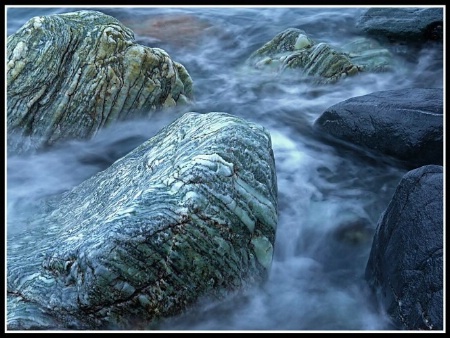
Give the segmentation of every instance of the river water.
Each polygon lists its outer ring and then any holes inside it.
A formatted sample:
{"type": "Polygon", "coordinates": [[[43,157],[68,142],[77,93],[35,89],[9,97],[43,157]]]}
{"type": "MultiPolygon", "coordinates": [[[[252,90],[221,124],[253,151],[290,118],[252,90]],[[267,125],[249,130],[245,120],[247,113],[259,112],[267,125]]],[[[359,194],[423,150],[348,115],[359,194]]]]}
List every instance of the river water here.
{"type": "MultiPolygon", "coordinates": [[[[272,269],[267,283],[243,295],[220,302],[203,302],[187,314],[165,321],[158,330],[281,330],[315,331],[330,330],[390,330],[392,326],[370,297],[363,276],[377,222],[390,200],[397,184],[407,169],[391,159],[335,144],[322,138],[313,131],[313,122],[326,108],[343,100],[377,91],[415,87],[443,87],[443,54],[439,49],[425,48],[414,53],[414,58],[397,46],[398,69],[392,73],[366,74],[344,80],[332,85],[310,85],[292,78],[277,78],[248,75],[242,68],[245,58],[287,27],[302,28],[313,40],[339,46],[360,35],[355,26],[356,20],[368,8],[360,7],[112,7],[92,8],[116,17],[134,30],[137,43],[165,49],[174,60],[184,65],[194,81],[195,103],[189,110],[200,112],[224,111],[263,125],[270,131],[276,161],[279,199],[279,218],[272,269]]],[[[16,156],[7,159],[7,200],[8,234],[31,233],[31,229],[21,221],[39,198],[68,190],[109,165],[115,160],[155,134],[184,111],[155,112],[152,118],[120,122],[98,133],[93,140],[70,142],[38,155],[16,156]]],[[[33,16],[68,12],[81,9],[76,7],[7,7],[7,35],[12,34],[33,16]]]]}

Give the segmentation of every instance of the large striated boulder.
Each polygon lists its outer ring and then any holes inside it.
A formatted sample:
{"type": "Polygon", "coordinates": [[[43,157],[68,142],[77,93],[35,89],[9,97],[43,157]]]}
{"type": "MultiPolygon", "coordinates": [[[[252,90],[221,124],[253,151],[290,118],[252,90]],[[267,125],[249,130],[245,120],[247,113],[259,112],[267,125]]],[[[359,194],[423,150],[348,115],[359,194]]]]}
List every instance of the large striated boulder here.
{"type": "Polygon", "coordinates": [[[69,13],[31,18],[21,29],[7,38],[7,115],[8,153],[18,153],[34,149],[40,149],[66,139],[86,139],[92,137],[101,128],[115,121],[158,109],[189,103],[193,98],[191,78],[183,65],[173,61],[163,49],[145,47],[135,43],[133,32],[114,18],[97,11],[79,11],[69,13]]]}
{"type": "Polygon", "coordinates": [[[431,40],[438,41],[442,41],[443,35],[443,8],[426,8],[413,7],[409,8],[370,8],[359,18],[356,27],[366,34],[381,41],[396,42],[418,44],[431,40]]]}
{"type": "Polygon", "coordinates": [[[288,73],[293,77],[309,80],[317,84],[333,83],[346,76],[351,76],[363,71],[385,71],[390,70],[392,63],[390,52],[379,45],[376,41],[364,38],[359,38],[338,49],[326,43],[317,43],[308,36],[303,30],[295,28],[288,28],[274,37],[273,39],[251,54],[246,61],[246,65],[252,68],[272,72],[277,74],[288,73]]]}
{"type": "Polygon", "coordinates": [[[443,90],[439,88],[413,88],[407,89],[381,91],[345,100],[326,109],[314,123],[315,129],[322,133],[326,133],[337,139],[352,143],[370,150],[388,155],[405,162],[409,167],[416,167],[428,164],[443,165],[443,90]]]}
{"type": "Polygon", "coordinates": [[[366,270],[366,279],[376,294],[379,301],[397,328],[405,330],[443,330],[443,166],[430,165],[419,168],[407,173],[400,182],[388,207],[380,219],[378,224],[366,270]]]}
{"type": "Polygon", "coordinates": [[[145,328],[160,318],[178,314],[202,297],[222,298],[229,292],[234,292],[264,281],[271,266],[277,223],[277,182],[270,135],[264,128],[224,113],[186,113],[155,136],[104,170],[48,205],[45,213],[35,216],[26,233],[8,237],[7,262],[8,306],[7,324],[9,329],[51,328],[98,329],[118,329],[145,328]]]}

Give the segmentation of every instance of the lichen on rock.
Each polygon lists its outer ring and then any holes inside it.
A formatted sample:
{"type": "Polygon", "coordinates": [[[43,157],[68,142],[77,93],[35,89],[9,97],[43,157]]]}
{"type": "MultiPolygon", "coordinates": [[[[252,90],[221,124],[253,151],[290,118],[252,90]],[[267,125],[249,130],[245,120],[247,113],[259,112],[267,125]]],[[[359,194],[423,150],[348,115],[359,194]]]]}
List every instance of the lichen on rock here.
{"type": "Polygon", "coordinates": [[[97,11],[79,11],[67,13],[33,18],[7,39],[7,109],[8,153],[18,153],[45,147],[66,139],[88,139],[95,135],[98,130],[118,120],[168,107],[189,103],[193,100],[192,80],[184,66],[176,62],[162,49],[146,47],[135,43],[133,32],[114,18],[97,11]]]}
{"type": "Polygon", "coordinates": [[[155,136],[104,170],[63,195],[52,209],[33,218],[34,230],[26,235],[20,234],[8,236],[8,328],[23,329],[26,324],[25,318],[35,318],[34,326],[40,328],[50,327],[83,329],[148,327],[153,321],[182,312],[201,297],[220,299],[230,292],[235,292],[265,281],[271,266],[277,223],[277,183],[270,134],[262,127],[225,113],[186,113],[155,136]]]}

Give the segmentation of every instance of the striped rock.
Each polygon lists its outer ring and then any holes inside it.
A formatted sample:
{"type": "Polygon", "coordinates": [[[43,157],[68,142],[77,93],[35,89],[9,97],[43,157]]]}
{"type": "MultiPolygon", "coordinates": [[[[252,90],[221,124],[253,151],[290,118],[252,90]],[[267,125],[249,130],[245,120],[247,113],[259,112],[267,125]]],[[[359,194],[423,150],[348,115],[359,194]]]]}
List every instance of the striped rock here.
{"type": "Polygon", "coordinates": [[[276,36],[253,53],[246,61],[246,65],[256,69],[272,72],[276,74],[287,74],[287,76],[308,80],[318,84],[334,83],[344,77],[354,75],[364,71],[383,71],[390,70],[392,60],[390,52],[369,39],[358,39],[349,43],[340,49],[333,47],[326,43],[318,43],[308,37],[302,29],[288,28],[276,36]]]}
{"type": "Polygon", "coordinates": [[[97,11],[78,11],[69,13],[32,18],[14,34],[7,38],[7,109],[8,153],[19,153],[35,149],[40,149],[68,139],[87,139],[93,137],[98,130],[118,120],[149,113],[159,109],[190,103],[193,98],[191,78],[184,66],[172,60],[163,49],[145,47],[134,42],[134,33],[114,18],[97,11]]]}
{"type": "Polygon", "coordinates": [[[265,281],[271,266],[277,222],[277,190],[275,166],[269,133],[262,127],[225,113],[186,113],[149,140],[99,173],[63,195],[30,221],[30,231],[8,236],[7,259],[8,310],[7,323],[9,329],[125,329],[148,328],[159,319],[180,313],[202,297],[218,299],[265,281]]]}

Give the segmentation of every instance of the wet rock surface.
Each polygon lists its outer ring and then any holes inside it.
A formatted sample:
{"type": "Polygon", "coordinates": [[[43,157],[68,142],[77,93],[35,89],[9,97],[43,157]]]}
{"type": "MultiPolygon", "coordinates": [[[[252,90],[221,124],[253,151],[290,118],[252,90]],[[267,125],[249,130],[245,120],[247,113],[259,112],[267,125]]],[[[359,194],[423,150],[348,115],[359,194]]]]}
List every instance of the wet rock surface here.
{"type": "Polygon", "coordinates": [[[133,31],[121,24],[117,19],[97,11],[79,11],[62,14],[34,17],[7,39],[7,107],[8,153],[15,154],[44,148],[68,139],[88,139],[94,136],[99,129],[109,125],[117,120],[149,115],[156,110],[189,104],[193,100],[192,80],[184,66],[176,62],[162,49],[146,47],[135,43],[133,31]]]}
{"type": "Polygon", "coordinates": [[[366,270],[366,279],[376,295],[379,301],[398,329],[409,330],[443,330],[443,166],[429,165],[410,171],[402,178],[388,207],[379,220],[366,270]]]}
{"type": "Polygon", "coordinates": [[[443,8],[369,8],[361,17],[355,26],[366,34],[375,38],[381,41],[398,42],[414,44],[420,44],[426,41],[442,41],[443,35],[443,8]]]}
{"type": "Polygon", "coordinates": [[[277,222],[277,188],[275,166],[269,133],[262,127],[225,113],[186,113],[155,136],[101,172],[51,202],[43,202],[42,212],[30,218],[31,232],[10,235],[8,239],[8,315],[7,324],[9,329],[106,329],[149,328],[160,319],[180,313],[202,297],[219,298],[265,281],[271,266],[277,222]]]}
{"type": "Polygon", "coordinates": [[[318,84],[334,83],[340,79],[368,71],[376,72],[389,70],[393,63],[391,54],[388,50],[383,48],[374,40],[366,38],[358,38],[339,48],[334,47],[326,43],[313,41],[303,30],[295,28],[289,28],[274,37],[273,39],[251,54],[246,63],[253,68],[278,74],[287,73],[292,77],[304,78],[318,84]]]}
{"type": "Polygon", "coordinates": [[[375,92],[362,96],[350,98],[326,109],[314,123],[314,127],[321,133],[326,133],[337,139],[354,144],[373,151],[386,154],[404,162],[408,166],[412,168],[428,164],[442,165],[443,161],[443,90],[438,88],[412,88],[408,89],[375,92]]]}

